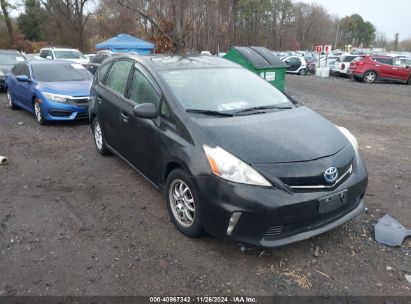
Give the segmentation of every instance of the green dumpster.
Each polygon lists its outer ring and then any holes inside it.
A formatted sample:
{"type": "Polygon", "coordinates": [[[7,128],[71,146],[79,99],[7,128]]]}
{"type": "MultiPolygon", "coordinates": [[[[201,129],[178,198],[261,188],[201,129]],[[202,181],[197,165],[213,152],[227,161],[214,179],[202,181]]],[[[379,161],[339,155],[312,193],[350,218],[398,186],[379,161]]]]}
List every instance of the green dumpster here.
{"type": "Polygon", "coordinates": [[[285,75],[287,66],[280,58],[264,47],[243,47],[233,46],[224,57],[225,58],[242,66],[255,73],[266,80],[281,91],[284,91],[285,81],[285,75]]]}

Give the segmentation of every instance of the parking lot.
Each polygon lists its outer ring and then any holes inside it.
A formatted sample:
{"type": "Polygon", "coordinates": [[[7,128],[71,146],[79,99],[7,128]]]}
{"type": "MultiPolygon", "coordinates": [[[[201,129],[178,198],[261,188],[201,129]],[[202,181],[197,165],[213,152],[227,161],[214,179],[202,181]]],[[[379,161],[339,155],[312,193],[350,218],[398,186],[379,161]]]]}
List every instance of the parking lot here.
{"type": "Polygon", "coordinates": [[[162,196],[143,178],[116,156],[102,157],[96,153],[89,125],[85,123],[54,123],[48,126],[39,126],[31,115],[24,111],[13,111],[8,108],[4,93],[0,95],[0,154],[9,157],[10,163],[0,169],[0,295],[216,295],[411,295],[411,286],[405,279],[405,274],[411,274],[411,239],[406,240],[401,248],[389,248],[374,242],[373,225],[383,214],[390,214],[411,229],[411,86],[394,84],[371,84],[357,83],[345,78],[317,78],[313,76],[286,76],[286,88],[288,93],[337,124],[348,128],[358,138],[361,152],[369,172],[369,185],[365,199],[369,210],[356,220],[318,237],[272,250],[244,247],[205,236],[199,239],[189,239],[178,232],[171,222],[162,196]]]}

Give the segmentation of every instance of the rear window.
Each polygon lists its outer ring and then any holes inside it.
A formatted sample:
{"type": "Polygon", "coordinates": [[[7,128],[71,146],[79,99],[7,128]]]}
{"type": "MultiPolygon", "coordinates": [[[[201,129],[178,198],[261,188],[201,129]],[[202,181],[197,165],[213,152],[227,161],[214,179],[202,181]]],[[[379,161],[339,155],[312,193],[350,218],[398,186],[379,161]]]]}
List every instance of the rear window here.
{"type": "Polygon", "coordinates": [[[94,56],[90,61],[91,63],[95,63],[100,64],[107,58],[110,56],[106,55],[96,55],[98,56],[94,56]]]}
{"type": "Polygon", "coordinates": [[[54,52],[56,60],[57,59],[84,59],[85,57],[81,52],[77,51],[57,51],[55,50],[54,52]]]}
{"type": "Polygon", "coordinates": [[[356,57],[350,62],[357,62],[363,59],[363,57],[359,56],[357,57],[356,57]]]}
{"type": "MultiPolygon", "coordinates": [[[[343,62],[350,62],[357,58],[358,58],[357,56],[345,56],[340,60],[343,62]]],[[[361,58],[363,57],[359,57],[360,58],[361,58]]]]}
{"type": "Polygon", "coordinates": [[[82,65],[78,64],[63,63],[53,64],[48,63],[46,64],[35,64],[32,66],[33,76],[36,80],[43,82],[55,82],[72,81],[76,81],[91,80],[92,76],[89,71],[85,69],[82,65]]]}

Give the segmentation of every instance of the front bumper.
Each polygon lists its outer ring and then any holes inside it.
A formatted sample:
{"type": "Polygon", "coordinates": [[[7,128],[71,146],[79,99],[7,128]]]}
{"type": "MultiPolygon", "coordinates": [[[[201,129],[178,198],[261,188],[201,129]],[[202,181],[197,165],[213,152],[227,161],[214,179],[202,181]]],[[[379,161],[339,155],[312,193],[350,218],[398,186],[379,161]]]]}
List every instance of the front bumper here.
{"type": "Polygon", "coordinates": [[[368,182],[367,172],[361,161],[357,160],[355,169],[351,176],[331,190],[318,190],[296,191],[289,193],[276,189],[231,183],[214,176],[199,176],[194,178],[199,193],[202,218],[204,229],[215,237],[229,239],[242,243],[265,247],[275,247],[284,245],[309,238],[332,229],[350,220],[360,214],[364,209],[363,199],[368,182]],[[339,208],[328,213],[321,213],[319,209],[320,199],[331,194],[338,193],[347,189],[347,196],[346,203],[339,208]],[[228,223],[233,212],[242,212],[241,217],[229,237],[227,234],[228,223]]]}
{"type": "Polygon", "coordinates": [[[47,100],[43,100],[41,104],[45,119],[51,121],[66,121],[77,120],[88,119],[88,104],[80,105],[69,103],[62,103],[54,102],[47,100]]]}
{"type": "Polygon", "coordinates": [[[6,85],[5,78],[0,76],[0,89],[5,89],[6,87],[6,85]]]}

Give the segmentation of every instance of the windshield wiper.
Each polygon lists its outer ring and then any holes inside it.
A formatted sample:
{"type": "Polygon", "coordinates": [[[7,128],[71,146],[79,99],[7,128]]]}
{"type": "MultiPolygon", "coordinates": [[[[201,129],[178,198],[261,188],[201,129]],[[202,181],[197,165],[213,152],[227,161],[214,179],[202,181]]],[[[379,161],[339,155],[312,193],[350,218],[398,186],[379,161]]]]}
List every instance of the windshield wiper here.
{"type": "Polygon", "coordinates": [[[234,114],[210,110],[192,109],[187,109],[186,112],[191,113],[197,113],[206,115],[217,116],[232,117],[233,115],[234,114]]]}
{"type": "Polygon", "coordinates": [[[241,113],[255,111],[262,110],[277,109],[281,110],[292,109],[294,108],[290,106],[286,106],[268,105],[270,106],[265,106],[253,107],[242,109],[234,113],[241,113]]]}

